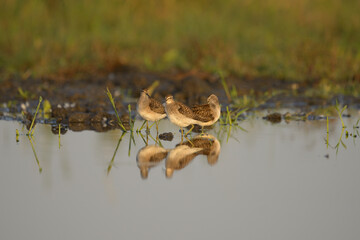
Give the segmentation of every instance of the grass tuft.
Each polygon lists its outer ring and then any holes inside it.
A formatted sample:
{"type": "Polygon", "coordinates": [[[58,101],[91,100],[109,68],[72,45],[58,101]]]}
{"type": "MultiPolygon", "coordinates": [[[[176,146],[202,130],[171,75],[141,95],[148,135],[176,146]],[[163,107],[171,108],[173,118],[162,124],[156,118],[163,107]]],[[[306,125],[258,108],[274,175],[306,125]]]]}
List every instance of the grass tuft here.
{"type": "Polygon", "coordinates": [[[126,130],[123,124],[122,125],[122,121],[121,121],[117,111],[113,97],[109,89],[107,87],[107,95],[112,105],[116,115],[118,122],[119,125],[124,132],[126,132],[126,130]]]}

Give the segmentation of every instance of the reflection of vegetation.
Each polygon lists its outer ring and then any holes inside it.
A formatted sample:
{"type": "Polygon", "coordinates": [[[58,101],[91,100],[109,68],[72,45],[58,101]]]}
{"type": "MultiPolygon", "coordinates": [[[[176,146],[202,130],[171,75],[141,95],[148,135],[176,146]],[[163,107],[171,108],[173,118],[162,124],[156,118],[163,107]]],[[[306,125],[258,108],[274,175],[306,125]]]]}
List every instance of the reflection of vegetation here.
{"type": "Polygon", "coordinates": [[[334,148],[336,149],[336,153],[337,155],[340,145],[341,144],[346,150],[347,148],[347,146],[343,143],[342,138],[344,132],[344,128],[343,127],[338,141],[338,142],[335,146],[334,148]]]}
{"type": "Polygon", "coordinates": [[[124,131],[119,139],[116,147],[112,158],[107,169],[107,174],[109,174],[113,166],[115,157],[120,144],[125,134],[125,133],[124,131]]]}
{"type": "Polygon", "coordinates": [[[16,131],[16,142],[19,142],[19,132],[17,128],[16,131]]]}
{"type": "Polygon", "coordinates": [[[58,136],[59,148],[60,150],[61,145],[61,141],[60,143],[61,137],[60,138],[61,132],[61,124],[58,125],[59,130],[58,131],[58,136]]]}
{"type": "Polygon", "coordinates": [[[342,128],[346,128],[346,127],[342,118],[342,116],[343,112],[347,109],[347,105],[345,105],[341,110],[340,107],[337,101],[336,100],[336,104],[335,107],[337,112],[342,124],[342,128]]]}
{"type": "Polygon", "coordinates": [[[36,162],[38,166],[40,174],[42,172],[42,168],[41,168],[39,160],[37,156],[36,151],[33,144],[32,140],[32,136],[28,136],[28,138],[32,148],[36,162]]]}
{"type": "MultiPolygon", "coordinates": [[[[332,148],[336,149],[336,155],[338,152],[341,145],[344,149],[347,149],[347,147],[345,143],[343,141],[343,136],[345,131],[345,137],[347,140],[349,136],[353,137],[354,141],[359,135],[359,133],[358,131],[360,119],[356,120],[358,121],[353,126],[353,131],[354,132],[350,133],[346,130],[346,126],[344,122],[342,117],[343,113],[347,108],[346,104],[343,108],[340,109],[338,102],[336,102],[335,108],[338,114],[338,116],[341,121],[342,126],[342,130],[338,140],[337,144],[333,147],[332,148]]],[[[326,141],[327,149],[329,145],[332,146],[329,143],[329,118],[327,115],[327,134],[326,141]]]]}
{"type": "Polygon", "coordinates": [[[239,130],[245,132],[247,132],[248,131],[240,126],[240,122],[236,121],[238,122],[232,124],[232,125],[225,123],[227,124],[222,124],[220,123],[218,130],[219,131],[215,131],[218,139],[221,141],[225,136],[226,138],[226,142],[228,142],[230,138],[230,137],[234,139],[238,142],[240,141],[231,135],[235,129],[236,133],[239,130]]]}

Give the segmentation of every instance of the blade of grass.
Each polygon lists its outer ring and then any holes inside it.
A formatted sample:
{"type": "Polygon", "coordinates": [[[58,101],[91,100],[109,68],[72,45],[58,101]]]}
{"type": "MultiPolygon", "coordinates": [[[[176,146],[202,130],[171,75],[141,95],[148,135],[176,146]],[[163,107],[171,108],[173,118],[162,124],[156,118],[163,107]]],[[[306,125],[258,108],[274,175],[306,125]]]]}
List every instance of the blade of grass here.
{"type": "Polygon", "coordinates": [[[121,121],[117,111],[116,108],[114,100],[111,93],[109,89],[107,87],[107,95],[112,105],[116,115],[118,122],[119,125],[125,133],[126,130],[121,121]]]}
{"type": "Polygon", "coordinates": [[[109,174],[112,168],[116,154],[118,150],[120,144],[124,135],[125,135],[125,133],[124,131],[118,141],[117,145],[112,158],[109,164],[107,171],[107,175],[109,174]]]}
{"type": "Polygon", "coordinates": [[[238,121],[238,117],[243,113],[249,109],[247,108],[242,109],[241,111],[236,114],[235,119],[236,123],[238,121]]]}
{"type": "Polygon", "coordinates": [[[229,110],[228,105],[226,108],[227,112],[227,116],[229,121],[229,124],[232,125],[231,112],[229,110]]]}
{"type": "Polygon", "coordinates": [[[36,117],[40,107],[40,105],[42,101],[43,100],[41,96],[39,97],[39,101],[36,111],[32,120],[32,122],[29,129],[28,134],[28,135],[32,135],[34,133],[31,133],[32,128],[33,128],[36,117]]]}
{"type": "Polygon", "coordinates": [[[129,117],[130,125],[130,131],[133,132],[134,122],[134,121],[131,116],[131,106],[132,105],[128,104],[129,117]]]}

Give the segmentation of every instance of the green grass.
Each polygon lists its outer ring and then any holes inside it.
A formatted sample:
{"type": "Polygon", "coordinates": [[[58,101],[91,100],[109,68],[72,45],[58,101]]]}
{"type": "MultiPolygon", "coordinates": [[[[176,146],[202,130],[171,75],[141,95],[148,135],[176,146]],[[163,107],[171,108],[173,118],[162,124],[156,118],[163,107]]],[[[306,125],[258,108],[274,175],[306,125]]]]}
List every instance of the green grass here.
{"type": "Polygon", "coordinates": [[[335,108],[337,112],[342,124],[342,128],[346,128],[346,127],[343,120],[342,116],[343,112],[347,109],[347,105],[346,105],[342,108],[340,110],[340,106],[336,100],[336,103],[335,108]]]}
{"type": "Polygon", "coordinates": [[[30,126],[27,134],[28,136],[32,136],[34,132],[33,126],[34,127],[35,125],[34,124],[36,120],[36,117],[38,112],[43,99],[42,98],[40,95],[38,105],[36,111],[34,115],[30,126]]]}
{"type": "Polygon", "coordinates": [[[123,124],[122,123],[122,122],[117,111],[114,99],[109,89],[107,87],[107,92],[106,92],[109,99],[112,105],[116,116],[118,121],[118,125],[121,127],[122,131],[126,132],[126,130],[123,124]]]}
{"type": "Polygon", "coordinates": [[[327,83],[338,82],[352,83],[360,81],[360,19],[358,13],[360,1],[354,0],[343,1],[339,0],[282,0],[264,1],[258,0],[246,1],[228,0],[200,1],[178,0],[141,1],[59,0],[50,1],[42,0],[4,0],[0,9],[0,24],[3,34],[0,35],[0,74],[6,77],[15,74],[25,77],[32,75],[37,76],[50,76],[87,74],[99,71],[108,71],[123,63],[137,66],[155,71],[166,71],[176,68],[184,70],[195,69],[211,73],[221,69],[225,74],[250,77],[270,77],[300,80],[326,79],[327,83]]]}

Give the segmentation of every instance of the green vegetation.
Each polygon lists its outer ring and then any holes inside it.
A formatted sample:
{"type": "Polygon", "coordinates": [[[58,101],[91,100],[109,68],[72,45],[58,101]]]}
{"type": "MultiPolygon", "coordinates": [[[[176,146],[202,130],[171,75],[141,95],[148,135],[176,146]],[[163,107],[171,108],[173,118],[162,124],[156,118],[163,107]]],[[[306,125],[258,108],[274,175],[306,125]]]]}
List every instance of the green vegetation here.
{"type": "Polygon", "coordinates": [[[28,136],[32,136],[34,132],[35,129],[33,130],[34,125],[36,118],[38,112],[42,101],[43,100],[41,96],[39,98],[39,102],[35,113],[32,120],[30,127],[27,134],[28,136]]]}
{"type": "Polygon", "coordinates": [[[346,128],[346,127],[343,120],[342,116],[343,112],[347,109],[347,105],[346,105],[341,109],[340,110],[340,105],[338,103],[337,101],[335,107],[337,112],[342,124],[342,128],[346,128]]]}
{"type": "Polygon", "coordinates": [[[185,70],[193,69],[208,72],[213,72],[220,69],[227,74],[250,77],[269,77],[285,79],[301,80],[325,79],[327,83],[346,83],[350,85],[360,81],[360,19],[358,13],[360,1],[356,0],[343,1],[339,0],[280,0],[266,1],[256,0],[242,1],[232,0],[198,1],[178,0],[140,1],[58,0],[4,0],[0,9],[0,24],[2,31],[0,38],[0,74],[6,77],[12,74],[19,74],[23,77],[34,76],[75,76],[81,74],[112,70],[121,64],[129,64],[156,71],[166,71],[175,68],[185,70]]]}
{"type": "Polygon", "coordinates": [[[124,132],[126,131],[126,130],[124,126],[121,121],[117,111],[113,97],[109,89],[107,87],[107,95],[112,105],[116,115],[118,122],[119,125],[124,132]]]}
{"type": "Polygon", "coordinates": [[[108,176],[114,164],[115,157],[117,153],[119,146],[126,132],[124,131],[123,130],[122,134],[119,139],[116,147],[112,158],[107,169],[107,174],[108,176]]]}
{"type": "Polygon", "coordinates": [[[28,134],[28,139],[31,145],[35,159],[38,166],[39,173],[43,172],[42,171],[42,168],[40,164],[40,162],[36,153],[36,152],[32,139],[32,134],[31,136],[29,135],[28,134]]]}

